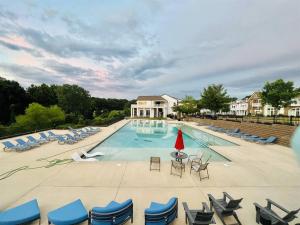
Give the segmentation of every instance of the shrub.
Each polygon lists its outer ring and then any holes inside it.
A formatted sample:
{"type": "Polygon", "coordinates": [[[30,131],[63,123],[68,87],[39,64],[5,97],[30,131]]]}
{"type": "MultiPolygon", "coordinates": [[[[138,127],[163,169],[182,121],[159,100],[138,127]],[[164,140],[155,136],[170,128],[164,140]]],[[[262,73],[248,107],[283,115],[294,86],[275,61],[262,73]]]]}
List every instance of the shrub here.
{"type": "Polygon", "coordinates": [[[45,107],[37,103],[31,103],[25,111],[25,115],[20,115],[16,117],[16,123],[11,126],[12,127],[17,127],[21,129],[30,130],[36,130],[48,128],[55,126],[57,124],[64,122],[65,118],[65,115],[61,108],[57,106],[45,107]]]}

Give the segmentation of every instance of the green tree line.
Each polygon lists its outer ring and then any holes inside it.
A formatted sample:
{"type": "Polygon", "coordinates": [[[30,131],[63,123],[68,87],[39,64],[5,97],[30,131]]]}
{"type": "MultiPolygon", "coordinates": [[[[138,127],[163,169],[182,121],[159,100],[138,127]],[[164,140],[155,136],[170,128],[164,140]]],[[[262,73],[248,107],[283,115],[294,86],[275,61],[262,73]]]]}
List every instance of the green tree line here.
{"type": "Polygon", "coordinates": [[[92,97],[88,91],[77,85],[71,85],[67,84],[59,85],[49,85],[45,84],[37,85],[32,85],[25,89],[17,81],[7,80],[0,77],[0,128],[5,128],[7,132],[1,132],[7,134],[12,134],[16,132],[26,131],[60,126],[69,125],[84,125],[88,124],[103,125],[125,117],[130,114],[130,106],[135,100],[130,101],[126,99],[100,98],[92,97]]]}
{"type": "MultiPolygon", "coordinates": [[[[235,97],[230,97],[227,92],[223,85],[219,84],[213,84],[203,89],[203,90],[200,94],[200,99],[197,100],[191,96],[187,96],[183,99],[179,105],[174,107],[174,110],[184,115],[188,115],[200,112],[201,109],[209,109],[210,113],[214,115],[220,112],[230,112],[230,103],[238,99],[235,97]]],[[[265,105],[267,104],[273,106],[275,109],[275,117],[276,117],[278,110],[283,107],[287,107],[291,105],[296,97],[300,95],[300,88],[294,87],[294,83],[291,81],[284,81],[283,79],[279,79],[272,82],[266,82],[261,90],[261,94],[262,104],[265,105]]]]}

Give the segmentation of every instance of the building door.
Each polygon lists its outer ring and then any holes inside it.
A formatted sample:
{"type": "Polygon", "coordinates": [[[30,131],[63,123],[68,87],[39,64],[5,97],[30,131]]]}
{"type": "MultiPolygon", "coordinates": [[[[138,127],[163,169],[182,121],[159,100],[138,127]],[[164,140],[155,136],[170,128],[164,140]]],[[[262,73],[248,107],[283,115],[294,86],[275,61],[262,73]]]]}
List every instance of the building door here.
{"type": "Polygon", "coordinates": [[[134,108],[134,117],[137,117],[137,108],[134,108]]]}
{"type": "Polygon", "coordinates": [[[150,117],[150,109],[146,109],[146,117],[150,117]]]}
{"type": "Polygon", "coordinates": [[[140,110],[140,117],[143,117],[144,115],[144,110],[140,110]]]}
{"type": "Polygon", "coordinates": [[[158,117],[163,117],[163,110],[164,109],[160,108],[158,110],[158,117]]]}

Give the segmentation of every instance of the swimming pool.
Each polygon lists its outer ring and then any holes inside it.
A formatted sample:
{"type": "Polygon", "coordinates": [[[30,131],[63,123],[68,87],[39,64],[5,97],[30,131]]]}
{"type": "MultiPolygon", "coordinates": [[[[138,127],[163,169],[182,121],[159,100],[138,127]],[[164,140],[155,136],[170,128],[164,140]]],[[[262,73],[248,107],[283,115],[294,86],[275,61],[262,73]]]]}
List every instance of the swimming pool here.
{"type": "Polygon", "coordinates": [[[185,148],[184,152],[188,154],[198,154],[202,152],[205,153],[204,158],[211,156],[211,161],[228,161],[226,158],[209,148],[209,146],[233,146],[235,144],[202,131],[193,128],[189,126],[178,124],[171,124],[161,120],[132,120],[90,151],[93,152],[102,152],[106,154],[98,160],[116,161],[140,161],[149,160],[149,156],[157,156],[161,157],[161,160],[171,160],[170,153],[175,150],[174,145],[177,135],[178,128],[182,128],[185,148]]]}

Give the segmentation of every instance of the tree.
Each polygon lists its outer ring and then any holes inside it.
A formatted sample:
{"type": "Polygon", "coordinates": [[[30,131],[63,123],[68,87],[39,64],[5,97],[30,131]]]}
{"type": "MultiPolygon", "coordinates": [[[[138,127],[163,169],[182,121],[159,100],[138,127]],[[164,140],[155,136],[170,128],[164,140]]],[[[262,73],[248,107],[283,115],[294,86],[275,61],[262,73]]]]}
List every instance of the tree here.
{"type": "Polygon", "coordinates": [[[61,108],[57,106],[45,107],[37,103],[31,103],[25,111],[25,115],[20,115],[16,117],[16,124],[13,125],[17,126],[22,127],[27,130],[35,130],[48,128],[52,127],[57,124],[63,122],[65,118],[65,115],[61,108]]]}
{"type": "MultiPolygon", "coordinates": [[[[64,84],[64,85],[56,87],[56,92],[58,100],[58,105],[67,113],[75,113],[77,116],[82,115],[86,117],[88,117],[91,112],[91,105],[90,96],[89,92],[82,88],[76,85],[72,85],[64,84]]],[[[92,115],[89,116],[92,117],[92,115]]]]}
{"type": "Polygon", "coordinates": [[[5,124],[9,124],[14,121],[15,115],[17,115],[23,113],[28,103],[26,93],[24,89],[20,86],[18,82],[7,80],[1,77],[0,82],[0,123],[5,124]]]}
{"type": "Polygon", "coordinates": [[[198,111],[197,104],[197,100],[196,100],[191,96],[186,96],[178,105],[173,107],[173,110],[177,112],[178,112],[189,115],[188,114],[194,113],[198,111]]]}
{"type": "Polygon", "coordinates": [[[280,108],[290,106],[293,102],[293,98],[297,97],[300,93],[300,90],[295,88],[293,83],[294,82],[290,81],[285,82],[283,79],[279,79],[273,82],[266,82],[261,93],[262,103],[265,104],[263,105],[268,104],[275,108],[275,112],[274,119],[277,115],[277,113],[280,108]]]}
{"type": "Polygon", "coordinates": [[[208,109],[215,114],[216,113],[223,109],[227,109],[228,107],[229,102],[230,104],[231,98],[227,95],[227,91],[228,90],[224,89],[223,85],[218,85],[212,84],[214,85],[209,85],[206,89],[205,87],[203,91],[201,94],[200,104],[202,108],[208,109]]]}
{"type": "Polygon", "coordinates": [[[49,86],[45,84],[38,86],[32,84],[31,86],[27,88],[27,92],[30,102],[35,102],[40,104],[44,106],[49,106],[54,105],[58,103],[57,99],[56,90],[56,86],[52,85],[53,86],[49,86]]]}

